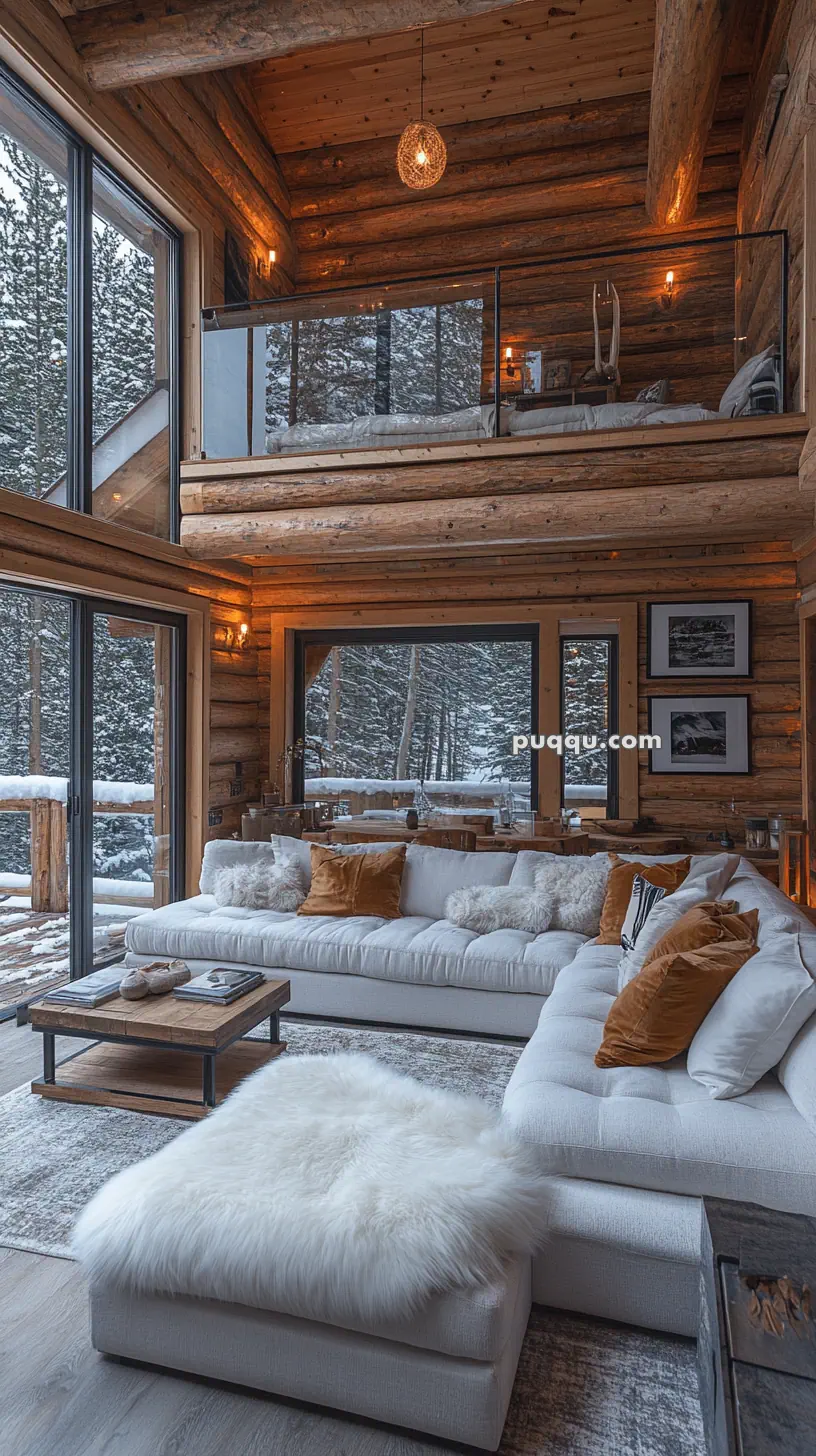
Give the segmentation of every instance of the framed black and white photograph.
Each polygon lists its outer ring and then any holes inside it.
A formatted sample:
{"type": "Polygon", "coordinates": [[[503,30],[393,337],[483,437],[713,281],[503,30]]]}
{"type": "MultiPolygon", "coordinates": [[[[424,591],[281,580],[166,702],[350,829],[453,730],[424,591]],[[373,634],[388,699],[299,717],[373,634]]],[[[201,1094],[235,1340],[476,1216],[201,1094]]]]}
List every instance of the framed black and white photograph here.
{"type": "Polygon", "coordinates": [[[648,606],[647,645],[647,673],[648,677],[751,677],[751,602],[747,600],[735,601],[655,603],[648,606]]]}
{"type": "Polygon", "coordinates": [[[747,695],[729,696],[704,696],[649,698],[649,733],[660,738],[660,744],[650,749],[649,767],[651,773],[702,774],[746,774],[751,773],[749,727],[749,699],[747,695]]]}

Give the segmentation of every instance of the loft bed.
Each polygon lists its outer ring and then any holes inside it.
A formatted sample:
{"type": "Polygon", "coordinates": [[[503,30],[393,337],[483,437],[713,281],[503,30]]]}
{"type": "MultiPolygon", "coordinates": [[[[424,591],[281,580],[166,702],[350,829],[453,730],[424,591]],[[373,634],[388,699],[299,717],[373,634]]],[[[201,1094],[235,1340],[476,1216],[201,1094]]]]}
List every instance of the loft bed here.
{"type": "Polygon", "coordinates": [[[788,336],[786,234],[774,232],[664,244],[541,264],[504,266],[486,273],[406,280],[364,288],[335,290],[204,311],[204,459],[216,459],[453,444],[490,439],[561,435],[783,414],[796,393],[797,338],[788,336]]]}

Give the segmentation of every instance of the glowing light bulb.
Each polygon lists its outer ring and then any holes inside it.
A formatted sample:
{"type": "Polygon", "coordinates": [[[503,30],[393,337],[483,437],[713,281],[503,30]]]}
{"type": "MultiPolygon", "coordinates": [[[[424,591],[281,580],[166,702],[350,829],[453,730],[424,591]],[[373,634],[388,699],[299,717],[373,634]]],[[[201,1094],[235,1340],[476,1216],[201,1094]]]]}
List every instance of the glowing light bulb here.
{"type": "Polygon", "coordinates": [[[665,281],[667,289],[671,290],[672,286],[673,288],[674,276],[673,271],[668,271],[666,275],[665,281]]]}
{"type": "Polygon", "coordinates": [[[419,166],[424,166],[427,162],[427,155],[424,150],[421,149],[416,152],[416,160],[419,166]]]}
{"type": "Polygon", "coordinates": [[[505,350],[505,357],[508,361],[512,359],[512,349],[509,345],[505,350]]]}
{"type": "Polygon", "coordinates": [[[276,249],[270,249],[268,255],[268,262],[270,266],[274,265],[276,261],[276,249]]]}

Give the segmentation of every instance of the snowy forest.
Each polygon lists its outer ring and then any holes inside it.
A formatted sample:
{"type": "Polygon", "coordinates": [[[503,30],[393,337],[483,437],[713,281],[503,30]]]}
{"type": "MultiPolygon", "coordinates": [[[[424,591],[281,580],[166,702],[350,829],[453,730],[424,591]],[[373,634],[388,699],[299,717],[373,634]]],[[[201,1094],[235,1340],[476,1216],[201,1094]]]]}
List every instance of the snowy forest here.
{"type": "Polygon", "coordinates": [[[308,424],[346,422],[363,415],[397,413],[440,414],[480,404],[483,306],[481,297],[440,304],[397,309],[383,309],[266,326],[266,427],[270,435],[295,423],[308,424]]]}
{"type": "MultiPolygon", "coordinates": [[[[68,288],[67,231],[67,192],[65,182],[5,134],[0,132],[0,486],[42,499],[64,474],[67,461],[67,310],[68,288]]],[[[93,223],[93,435],[95,441],[153,389],[156,381],[154,326],[154,259],[139,249],[111,223],[95,215],[93,223]]]]}
{"type": "MultiPolygon", "coordinates": [[[[46,138],[50,168],[6,134],[0,134],[0,486],[42,499],[65,473],[67,457],[67,156],[63,143],[46,138]]],[[[3,589],[0,593],[0,623],[5,649],[0,691],[0,773],[66,776],[68,769],[69,607],[58,598],[3,589]]],[[[93,436],[96,441],[154,388],[156,371],[154,331],[154,261],[107,219],[93,217],[93,436]]],[[[154,646],[152,638],[112,638],[104,618],[95,622],[94,777],[145,783],[153,782],[154,646]]],[[[153,856],[152,817],[125,815],[94,820],[94,871],[97,876],[151,880],[153,856]]],[[[0,872],[29,872],[29,828],[26,814],[0,814],[0,872]]],[[[107,184],[98,181],[97,193],[110,206],[107,184]]]]}
{"type": "MultiPolygon", "coordinates": [[[[530,640],[475,640],[465,641],[344,644],[332,648],[306,692],[304,769],[306,777],[324,776],[416,780],[530,781],[530,752],[512,755],[512,735],[531,732],[533,649],[530,640]]],[[[564,678],[564,732],[603,735],[607,731],[608,647],[604,640],[565,639],[563,646],[564,678]]],[[[600,748],[565,759],[565,782],[601,785],[606,782],[606,753],[600,748]]],[[[541,728],[557,733],[557,723],[541,728]]]]}
{"type": "MultiPolygon", "coordinates": [[[[0,589],[0,628],[6,648],[0,686],[0,775],[40,774],[66,778],[69,768],[70,609],[65,599],[10,589],[0,589]]],[[[112,637],[106,617],[96,617],[94,629],[93,778],[152,785],[154,775],[154,637],[112,637]]],[[[151,881],[153,868],[153,816],[125,814],[94,817],[93,858],[95,876],[114,879],[151,881]]],[[[0,872],[26,874],[30,871],[28,816],[24,813],[0,813],[0,872]]]]}

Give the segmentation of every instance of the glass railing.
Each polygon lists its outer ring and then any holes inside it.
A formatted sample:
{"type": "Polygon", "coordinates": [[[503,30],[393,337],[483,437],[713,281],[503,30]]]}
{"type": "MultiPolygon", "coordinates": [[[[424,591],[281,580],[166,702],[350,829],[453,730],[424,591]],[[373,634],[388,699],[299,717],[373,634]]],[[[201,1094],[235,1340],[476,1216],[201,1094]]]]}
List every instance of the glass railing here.
{"type": "Polygon", "coordinates": [[[203,315],[203,454],[211,459],[453,443],[502,436],[544,435],[780,413],[799,407],[799,334],[789,321],[787,303],[787,234],[779,231],[678,242],[344,290],[332,290],[206,310],[203,315]]]}

